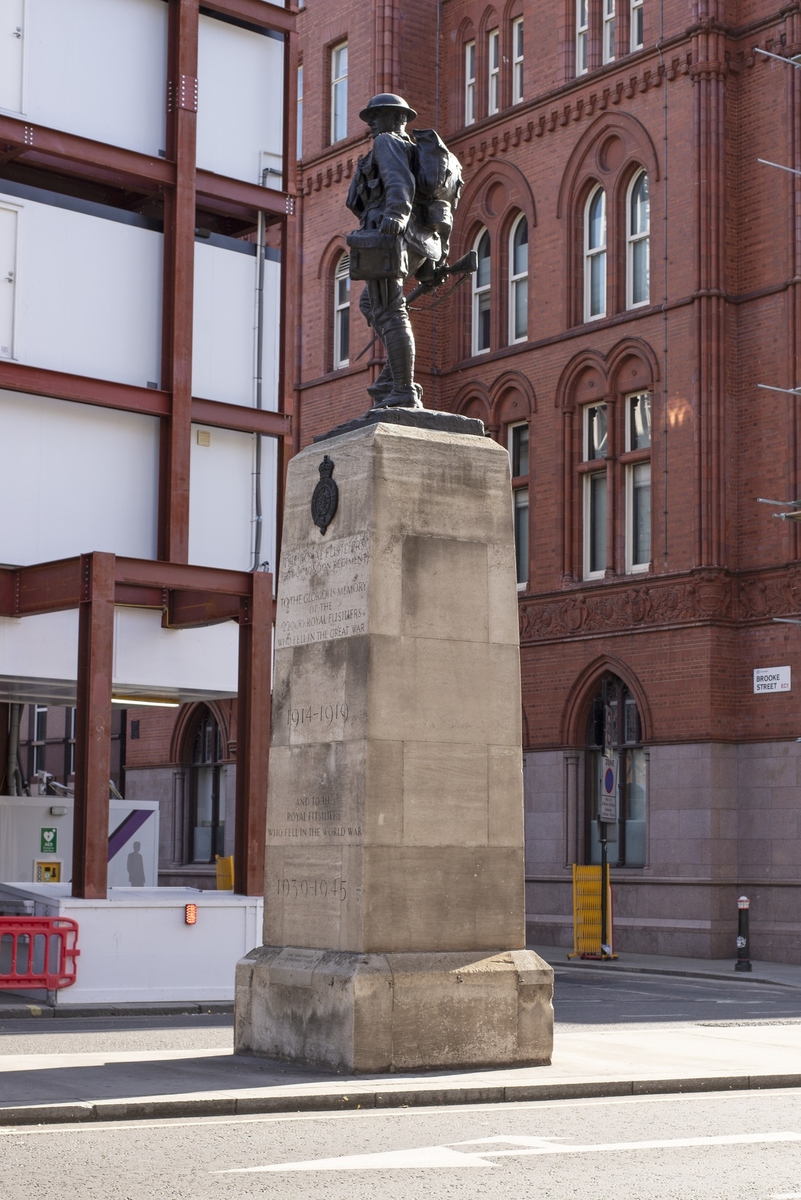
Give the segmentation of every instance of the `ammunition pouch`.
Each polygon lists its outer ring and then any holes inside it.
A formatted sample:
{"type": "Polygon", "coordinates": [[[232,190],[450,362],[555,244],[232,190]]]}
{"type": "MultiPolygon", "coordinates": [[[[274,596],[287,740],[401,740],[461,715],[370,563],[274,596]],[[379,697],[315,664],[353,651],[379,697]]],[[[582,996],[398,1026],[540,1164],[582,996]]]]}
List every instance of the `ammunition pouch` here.
{"type": "Polygon", "coordinates": [[[346,239],[350,250],[350,278],[354,280],[372,280],[405,278],[409,271],[408,256],[403,237],[391,234],[383,234],[375,230],[360,230],[353,231],[346,239]]]}

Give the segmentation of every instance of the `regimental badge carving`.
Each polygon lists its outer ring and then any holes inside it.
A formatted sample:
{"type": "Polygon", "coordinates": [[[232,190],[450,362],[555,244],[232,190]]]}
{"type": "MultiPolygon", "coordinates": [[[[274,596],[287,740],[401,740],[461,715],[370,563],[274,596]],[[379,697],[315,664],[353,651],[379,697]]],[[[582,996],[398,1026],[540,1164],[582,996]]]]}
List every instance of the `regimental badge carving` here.
{"type": "Polygon", "coordinates": [[[320,479],[313,492],[311,502],[311,511],[314,524],[320,529],[321,534],[325,534],[335,515],[338,507],[338,486],[332,477],[335,463],[326,454],[319,466],[320,479]]]}

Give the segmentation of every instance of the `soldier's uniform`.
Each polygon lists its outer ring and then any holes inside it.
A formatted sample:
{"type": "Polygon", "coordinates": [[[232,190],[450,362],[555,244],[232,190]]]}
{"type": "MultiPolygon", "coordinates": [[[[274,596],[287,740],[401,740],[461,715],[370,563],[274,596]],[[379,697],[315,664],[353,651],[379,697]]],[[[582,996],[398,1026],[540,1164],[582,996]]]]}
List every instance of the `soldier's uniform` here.
{"type": "MultiPolygon", "coordinates": [[[[438,230],[429,224],[423,206],[416,205],[415,144],[405,133],[386,132],[376,135],[370,151],[357,165],[346,203],[359,220],[362,229],[389,232],[403,238],[409,267],[396,278],[368,279],[360,300],[360,310],[386,349],[387,365],[369,390],[375,405],[421,407],[422,389],[413,382],[415,352],[414,339],[403,290],[405,279],[412,273],[425,285],[436,286],[435,264],[444,262],[444,246],[438,230]]],[[[382,107],[403,109],[412,120],[416,115],[399,96],[385,94],[373,98],[360,115],[365,120],[368,113],[382,107]]]]}

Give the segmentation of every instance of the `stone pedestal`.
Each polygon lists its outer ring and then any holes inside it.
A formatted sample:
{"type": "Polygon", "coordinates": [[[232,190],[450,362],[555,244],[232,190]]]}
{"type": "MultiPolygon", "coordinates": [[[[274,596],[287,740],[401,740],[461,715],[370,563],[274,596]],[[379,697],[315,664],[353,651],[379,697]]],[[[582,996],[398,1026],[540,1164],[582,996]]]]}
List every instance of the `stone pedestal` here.
{"type": "Polygon", "coordinates": [[[508,453],[486,438],[379,423],[308,448],[290,462],[279,586],[268,813],[264,944],[237,964],[235,1049],[357,1071],[547,1062],[552,1048],[552,970],[525,946],[521,719],[517,609],[508,453]],[[310,505],[324,454],[330,456],[339,493],[337,511],[324,535],[313,523],[310,505]]]}

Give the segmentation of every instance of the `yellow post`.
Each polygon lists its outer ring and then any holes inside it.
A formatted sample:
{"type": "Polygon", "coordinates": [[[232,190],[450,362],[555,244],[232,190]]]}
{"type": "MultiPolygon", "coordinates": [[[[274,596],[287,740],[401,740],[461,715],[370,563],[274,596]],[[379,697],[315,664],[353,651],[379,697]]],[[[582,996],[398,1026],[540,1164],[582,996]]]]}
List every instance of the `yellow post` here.
{"type": "Polygon", "coordinates": [[[611,916],[611,897],[609,865],[606,870],[607,904],[607,924],[606,937],[602,937],[601,923],[602,919],[601,890],[601,865],[573,865],[573,901],[574,947],[571,957],[584,955],[605,958],[618,956],[605,954],[601,943],[610,944],[612,923],[611,916]]]}
{"type": "Polygon", "coordinates": [[[234,885],[234,860],[233,855],[225,857],[215,856],[217,890],[224,891],[233,891],[234,885]]]}

